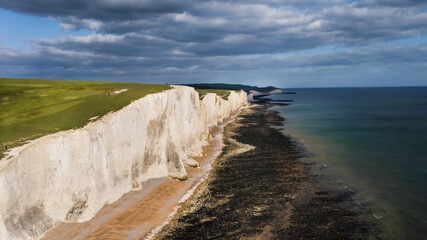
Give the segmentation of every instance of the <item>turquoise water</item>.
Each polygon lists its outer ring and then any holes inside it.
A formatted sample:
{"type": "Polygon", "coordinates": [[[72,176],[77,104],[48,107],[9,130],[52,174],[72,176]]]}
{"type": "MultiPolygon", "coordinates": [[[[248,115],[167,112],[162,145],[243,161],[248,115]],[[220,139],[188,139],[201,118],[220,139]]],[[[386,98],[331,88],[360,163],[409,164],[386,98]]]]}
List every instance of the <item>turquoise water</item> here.
{"type": "Polygon", "coordinates": [[[321,172],[336,180],[336,184],[341,187],[348,187],[356,192],[355,199],[363,206],[369,210],[382,227],[384,232],[382,236],[387,239],[427,239],[427,88],[327,88],[323,89],[286,89],[286,91],[294,91],[298,94],[269,96],[273,99],[287,99],[294,100],[291,106],[275,108],[286,118],[284,133],[297,138],[299,142],[307,146],[307,150],[312,154],[309,160],[318,163],[317,167],[324,165],[328,166],[321,172]]]}

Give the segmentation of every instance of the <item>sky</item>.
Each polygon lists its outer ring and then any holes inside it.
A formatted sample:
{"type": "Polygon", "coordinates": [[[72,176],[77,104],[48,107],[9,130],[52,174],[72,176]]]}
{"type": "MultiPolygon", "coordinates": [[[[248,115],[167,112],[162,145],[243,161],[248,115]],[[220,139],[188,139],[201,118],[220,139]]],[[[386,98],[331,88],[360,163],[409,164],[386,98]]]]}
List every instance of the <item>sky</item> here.
{"type": "Polygon", "coordinates": [[[273,85],[279,87],[342,87],[377,86],[427,86],[427,0],[362,0],[358,1],[334,0],[167,0],[0,0],[0,77],[84,80],[115,81],[150,83],[236,83],[262,86],[273,85]]]}

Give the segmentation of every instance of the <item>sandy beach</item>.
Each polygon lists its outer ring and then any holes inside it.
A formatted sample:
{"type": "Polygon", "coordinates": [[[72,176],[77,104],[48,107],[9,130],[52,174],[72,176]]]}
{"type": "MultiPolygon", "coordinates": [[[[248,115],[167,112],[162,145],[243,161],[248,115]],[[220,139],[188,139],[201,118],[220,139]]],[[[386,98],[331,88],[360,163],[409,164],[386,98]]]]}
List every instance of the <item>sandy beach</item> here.
{"type": "Polygon", "coordinates": [[[138,239],[145,238],[152,234],[156,227],[161,226],[176,209],[180,202],[190,195],[192,190],[204,179],[211,168],[212,163],[220,153],[223,143],[223,130],[226,125],[233,121],[238,112],[235,112],[231,118],[227,118],[222,123],[210,130],[212,138],[207,145],[203,148],[204,156],[193,158],[200,164],[200,168],[187,167],[188,180],[184,182],[167,178],[152,179],[142,183],[141,190],[133,191],[126,194],[119,200],[102,208],[91,220],[81,223],[70,222],[64,223],[60,223],[55,227],[47,232],[42,239],[132,239],[138,239]]]}

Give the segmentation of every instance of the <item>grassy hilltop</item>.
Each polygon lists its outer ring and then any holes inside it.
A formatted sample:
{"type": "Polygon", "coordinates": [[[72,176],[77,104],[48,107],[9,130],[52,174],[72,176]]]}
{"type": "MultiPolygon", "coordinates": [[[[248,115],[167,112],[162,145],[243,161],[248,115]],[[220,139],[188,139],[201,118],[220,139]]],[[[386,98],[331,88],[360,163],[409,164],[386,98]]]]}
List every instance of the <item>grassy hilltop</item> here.
{"type": "Polygon", "coordinates": [[[0,159],[2,156],[6,146],[9,148],[21,145],[28,141],[54,132],[81,127],[88,123],[92,119],[97,116],[102,116],[111,111],[116,111],[131,103],[134,100],[141,98],[148,94],[159,92],[171,88],[167,85],[155,85],[132,83],[100,82],[88,81],[39,80],[29,79],[5,79],[0,79],[0,159]],[[127,88],[128,91],[116,92],[127,88]]]}
{"type": "MultiPolygon", "coordinates": [[[[170,89],[170,85],[159,85],[132,83],[81,81],[21,79],[0,78],[0,159],[6,150],[23,144],[30,140],[60,131],[82,127],[90,121],[102,116],[109,112],[118,110],[129,104],[134,100],[141,98],[148,94],[155,93],[170,89]]],[[[230,94],[230,90],[251,89],[259,88],[245,85],[213,84],[196,84],[191,86],[195,87],[201,99],[208,93],[214,93],[226,100],[230,94]]]]}

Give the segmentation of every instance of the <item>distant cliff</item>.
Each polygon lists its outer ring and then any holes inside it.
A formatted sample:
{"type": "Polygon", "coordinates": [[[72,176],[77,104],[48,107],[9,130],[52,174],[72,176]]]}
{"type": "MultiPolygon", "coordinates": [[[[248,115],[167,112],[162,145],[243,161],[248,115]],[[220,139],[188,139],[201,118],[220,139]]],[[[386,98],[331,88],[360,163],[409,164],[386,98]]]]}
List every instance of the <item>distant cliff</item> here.
{"type": "Polygon", "coordinates": [[[281,90],[273,86],[264,87],[260,87],[248,85],[236,84],[215,83],[207,83],[205,84],[185,84],[185,85],[194,87],[197,89],[217,89],[238,90],[243,90],[247,92],[248,94],[252,91],[262,92],[263,93],[270,92],[276,90],[281,90]]]}
{"type": "Polygon", "coordinates": [[[194,87],[199,90],[202,89],[217,89],[238,90],[243,90],[248,94],[248,98],[249,102],[254,101],[254,98],[260,97],[273,94],[281,94],[283,93],[282,89],[277,88],[273,86],[263,87],[252,86],[248,85],[236,84],[214,83],[207,83],[205,84],[188,84],[188,86],[190,86],[194,87]]]}
{"type": "Polygon", "coordinates": [[[266,92],[260,92],[253,90],[251,90],[248,96],[248,101],[254,101],[254,97],[260,97],[273,94],[281,94],[284,92],[280,89],[276,89],[266,92]]]}
{"type": "Polygon", "coordinates": [[[202,147],[206,142],[210,128],[247,103],[247,94],[243,91],[230,93],[227,101],[212,93],[206,94],[202,100],[193,88],[176,85],[173,89],[149,95],[133,102],[119,111],[110,113],[82,128],[55,133],[35,140],[23,146],[14,149],[0,161],[0,239],[37,239],[58,222],[65,221],[86,221],[95,215],[104,205],[118,200],[124,193],[140,188],[140,183],[152,178],[168,176],[172,178],[186,179],[185,164],[194,165],[198,164],[190,157],[202,154],[202,147]]]}

